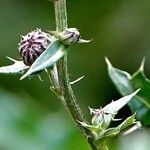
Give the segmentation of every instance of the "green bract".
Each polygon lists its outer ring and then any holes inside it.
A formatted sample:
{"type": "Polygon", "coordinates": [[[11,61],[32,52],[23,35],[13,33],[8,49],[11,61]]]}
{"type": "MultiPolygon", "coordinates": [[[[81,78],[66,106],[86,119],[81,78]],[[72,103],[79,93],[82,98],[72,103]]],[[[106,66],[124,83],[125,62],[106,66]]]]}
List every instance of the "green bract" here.
{"type": "Polygon", "coordinates": [[[0,74],[23,74],[25,70],[29,68],[30,67],[26,65],[22,62],[24,61],[20,61],[10,58],[11,57],[6,57],[9,59],[14,62],[14,64],[6,66],[0,67],[0,74]]]}

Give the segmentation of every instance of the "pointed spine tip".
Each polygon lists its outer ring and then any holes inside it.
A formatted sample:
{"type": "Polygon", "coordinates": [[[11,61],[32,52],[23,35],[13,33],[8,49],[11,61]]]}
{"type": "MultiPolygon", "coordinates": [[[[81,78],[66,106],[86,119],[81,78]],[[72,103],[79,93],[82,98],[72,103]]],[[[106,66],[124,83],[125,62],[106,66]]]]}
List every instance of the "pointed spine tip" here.
{"type": "Polygon", "coordinates": [[[16,62],[18,61],[8,56],[6,56],[6,58],[14,62],[16,62]]]}
{"type": "Polygon", "coordinates": [[[25,74],[19,79],[22,80],[28,76],[28,74],[25,74]]]}
{"type": "Polygon", "coordinates": [[[82,43],[80,44],[84,43],[88,43],[92,41],[92,39],[90,40],[79,39],[78,43],[82,43]]]}
{"type": "Polygon", "coordinates": [[[70,85],[72,85],[82,80],[85,76],[82,76],[77,79],[71,82],[70,81],[70,85]]]}
{"type": "Polygon", "coordinates": [[[144,71],[145,62],[146,58],[144,57],[143,57],[140,68],[139,69],[140,71],[144,71]]]}
{"type": "Polygon", "coordinates": [[[111,67],[112,65],[107,57],[105,57],[105,61],[108,67],[111,67]]]}
{"type": "Polygon", "coordinates": [[[131,96],[135,96],[141,89],[137,89],[136,91],[131,94],[131,96]]]}

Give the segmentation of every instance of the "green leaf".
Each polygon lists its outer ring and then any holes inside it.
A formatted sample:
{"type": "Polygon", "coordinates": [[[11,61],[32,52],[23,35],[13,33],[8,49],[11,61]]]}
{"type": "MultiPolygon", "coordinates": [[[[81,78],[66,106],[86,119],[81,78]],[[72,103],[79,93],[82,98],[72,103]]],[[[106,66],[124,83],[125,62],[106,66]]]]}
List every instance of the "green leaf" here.
{"type": "Polygon", "coordinates": [[[105,139],[114,137],[120,134],[122,130],[128,129],[134,125],[136,124],[135,119],[135,114],[129,117],[124,121],[117,127],[111,128],[106,129],[108,130],[104,130],[106,131],[102,133],[104,134],[100,135],[100,136],[97,140],[97,141],[101,141],[102,139],[105,140],[105,139]]]}
{"type": "Polygon", "coordinates": [[[146,78],[146,77],[143,70],[144,65],[144,61],[141,66],[136,73],[131,76],[130,74],[124,71],[114,68],[110,63],[108,59],[106,59],[107,64],[108,68],[108,72],[111,79],[114,84],[120,93],[124,96],[131,93],[135,90],[140,88],[141,89],[139,93],[135,96],[132,99],[129,103],[130,108],[132,112],[132,113],[137,112],[136,114],[136,118],[141,121],[142,125],[145,126],[150,125],[150,91],[150,80],[146,78]]]}
{"type": "Polygon", "coordinates": [[[26,74],[21,77],[21,80],[30,75],[32,75],[43,70],[52,66],[61,58],[66,54],[69,47],[62,44],[59,40],[56,40],[52,42],[48,47],[36,60],[32,65],[30,68],[26,73],[26,74]]]}
{"type": "Polygon", "coordinates": [[[129,117],[118,126],[117,128],[121,130],[120,131],[125,129],[131,126],[132,124],[133,126],[136,122],[135,123],[136,118],[135,120],[136,113],[133,114],[133,115],[129,117]]]}
{"type": "Polygon", "coordinates": [[[135,120],[135,114],[137,113],[134,114],[126,119],[126,120],[122,122],[119,126],[114,128],[110,128],[106,130],[103,136],[103,138],[112,137],[116,136],[116,135],[120,134],[121,130],[123,130],[129,127],[130,127],[136,123],[135,120]]]}
{"type": "Polygon", "coordinates": [[[133,93],[129,95],[123,97],[116,101],[112,101],[111,103],[107,105],[103,108],[104,112],[109,113],[113,114],[111,115],[115,114],[128,103],[129,103],[132,98],[139,92],[139,89],[137,90],[133,93]]]}
{"type": "Polygon", "coordinates": [[[24,71],[30,67],[28,66],[27,66],[22,62],[24,61],[21,61],[15,60],[9,57],[6,57],[9,59],[14,62],[14,64],[6,66],[0,67],[0,74],[23,74],[24,71]]]}
{"type": "Polygon", "coordinates": [[[101,130],[99,126],[89,125],[85,122],[82,122],[78,121],[81,125],[92,132],[99,132],[101,130]]]}
{"type": "Polygon", "coordinates": [[[109,76],[119,92],[124,96],[128,94],[131,94],[134,90],[131,83],[130,78],[131,80],[131,76],[130,74],[126,72],[115,68],[111,65],[110,61],[106,58],[106,60],[105,58],[107,64],[108,70],[108,72],[109,76]]]}

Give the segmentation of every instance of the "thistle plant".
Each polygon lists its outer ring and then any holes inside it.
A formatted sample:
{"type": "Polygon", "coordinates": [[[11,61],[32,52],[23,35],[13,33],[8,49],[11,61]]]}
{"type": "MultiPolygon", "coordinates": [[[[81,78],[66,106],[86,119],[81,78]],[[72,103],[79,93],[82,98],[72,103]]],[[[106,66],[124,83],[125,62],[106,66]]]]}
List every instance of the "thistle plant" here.
{"type": "MultiPolygon", "coordinates": [[[[125,135],[129,133],[129,129],[137,129],[141,127],[140,121],[136,121],[136,114],[138,114],[138,109],[134,109],[133,115],[129,117],[121,123],[116,127],[111,127],[111,122],[121,120],[115,118],[119,110],[131,101],[133,101],[132,99],[139,91],[140,87],[133,89],[129,92],[124,94],[124,97],[116,101],[113,101],[109,104],[102,108],[98,106],[98,109],[89,108],[91,115],[93,115],[91,120],[89,123],[84,117],[83,113],[78,104],[72,89],[71,85],[77,81],[78,81],[82,78],[77,79],[75,82],[70,82],[69,78],[67,58],[68,53],[72,45],[79,43],[87,43],[91,41],[82,39],[79,31],[75,28],[68,28],[67,19],[66,0],[54,0],[55,13],[56,25],[56,31],[49,31],[45,32],[40,29],[36,29],[24,36],[22,36],[19,45],[19,52],[22,60],[15,60],[12,58],[7,57],[15,63],[9,66],[0,67],[0,73],[7,74],[21,74],[20,81],[30,76],[40,76],[41,71],[45,71],[50,79],[51,89],[62,102],[68,111],[79,128],[80,128],[81,132],[85,137],[93,150],[107,150],[107,140],[115,137],[119,135],[125,135]]],[[[106,59],[108,66],[109,70],[109,74],[116,84],[118,77],[114,78],[110,62],[106,59]]]]}

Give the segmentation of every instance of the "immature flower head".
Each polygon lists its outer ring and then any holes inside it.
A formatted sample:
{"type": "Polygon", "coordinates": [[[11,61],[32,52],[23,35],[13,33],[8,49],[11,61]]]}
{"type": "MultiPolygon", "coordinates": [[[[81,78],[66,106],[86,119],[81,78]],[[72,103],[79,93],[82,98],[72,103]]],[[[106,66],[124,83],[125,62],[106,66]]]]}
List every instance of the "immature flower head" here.
{"type": "Polygon", "coordinates": [[[21,36],[21,40],[19,44],[19,51],[24,63],[29,66],[33,64],[36,59],[44,52],[53,39],[53,37],[46,33],[41,31],[40,29],[37,29],[29,33],[25,36],[21,36]]]}
{"type": "Polygon", "coordinates": [[[71,45],[77,43],[78,42],[80,38],[80,34],[78,30],[75,28],[67,28],[61,33],[59,33],[58,37],[63,43],[63,44],[67,45],[71,45]]]}
{"type": "Polygon", "coordinates": [[[90,107],[90,111],[92,115],[93,114],[92,120],[92,124],[95,126],[98,126],[102,128],[103,129],[107,128],[110,124],[110,123],[112,120],[112,114],[107,113],[102,109],[104,108],[96,109],[91,109],[90,107]]]}

